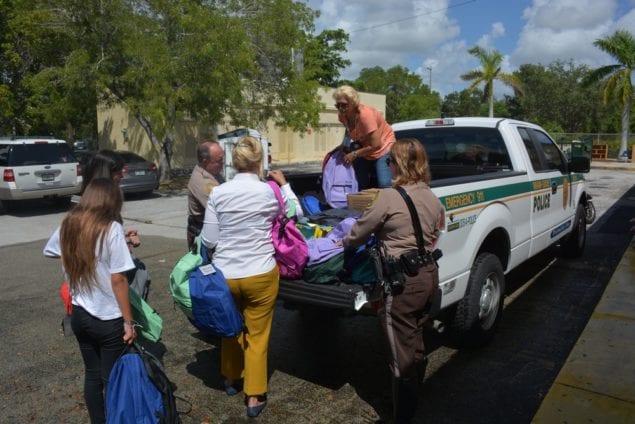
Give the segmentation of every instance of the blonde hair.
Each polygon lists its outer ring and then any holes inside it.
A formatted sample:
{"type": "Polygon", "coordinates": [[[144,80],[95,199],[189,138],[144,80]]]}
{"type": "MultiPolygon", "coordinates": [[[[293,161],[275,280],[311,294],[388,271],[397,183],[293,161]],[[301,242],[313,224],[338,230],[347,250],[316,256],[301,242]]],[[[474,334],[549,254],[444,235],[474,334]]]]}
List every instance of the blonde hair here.
{"type": "Polygon", "coordinates": [[[94,178],[88,185],[79,202],[66,216],[61,224],[60,233],[61,257],[64,269],[68,277],[71,289],[84,292],[91,292],[93,287],[97,286],[96,277],[96,250],[101,255],[107,235],[113,221],[121,223],[121,212],[123,201],[123,195],[118,185],[109,178],[94,178]]]}
{"type": "Polygon", "coordinates": [[[392,146],[390,152],[390,160],[395,163],[393,181],[393,185],[405,185],[422,181],[428,184],[431,178],[427,155],[422,143],[418,140],[413,138],[399,139],[392,146]]]}
{"type": "Polygon", "coordinates": [[[342,98],[346,98],[350,104],[354,107],[358,106],[360,103],[360,98],[358,92],[352,87],[348,85],[343,85],[337,88],[336,88],[333,94],[333,98],[337,101],[337,100],[342,98]]]}
{"type": "Polygon", "coordinates": [[[255,138],[250,136],[246,136],[240,140],[232,150],[232,165],[238,172],[251,172],[260,175],[262,172],[262,160],[263,150],[260,141],[255,138]]]}

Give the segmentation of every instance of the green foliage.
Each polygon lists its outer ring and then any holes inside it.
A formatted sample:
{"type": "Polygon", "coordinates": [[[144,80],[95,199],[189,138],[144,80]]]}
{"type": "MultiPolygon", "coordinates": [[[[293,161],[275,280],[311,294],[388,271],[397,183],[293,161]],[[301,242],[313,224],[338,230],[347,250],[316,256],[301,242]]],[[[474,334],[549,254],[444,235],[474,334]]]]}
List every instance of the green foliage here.
{"type": "Polygon", "coordinates": [[[525,89],[524,96],[516,98],[512,101],[507,97],[508,107],[513,117],[537,123],[544,126],[555,123],[567,132],[588,132],[597,131],[599,122],[603,113],[603,108],[597,94],[597,86],[585,86],[579,83],[589,75],[589,70],[585,65],[578,66],[571,62],[554,62],[547,66],[530,64],[524,64],[514,73],[517,78],[522,81],[525,89]]]}
{"type": "Polygon", "coordinates": [[[511,87],[517,96],[523,93],[522,83],[517,77],[512,74],[508,74],[501,72],[501,64],[503,60],[502,54],[496,50],[487,51],[479,46],[475,46],[467,51],[481,62],[481,69],[471,71],[461,76],[463,80],[472,82],[468,90],[475,90],[479,85],[483,84],[483,95],[488,100],[489,110],[489,117],[494,117],[494,81],[497,80],[511,87]]]}
{"type": "Polygon", "coordinates": [[[2,0],[0,6],[0,56],[0,131],[28,134],[34,131],[52,133],[74,138],[95,137],[96,106],[99,102],[125,104],[146,131],[158,152],[164,139],[171,138],[176,121],[186,116],[206,126],[218,124],[228,115],[236,125],[263,127],[270,118],[280,125],[302,130],[318,123],[320,105],[316,94],[320,82],[334,82],[339,76],[339,71],[350,63],[340,58],[349,36],[341,30],[325,31],[316,37],[310,36],[317,13],[303,3],[286,0],[268,0],[257,2],[242,0],[201,1],[197,0],[148,0],[141,3],[127,0],[84,0],[53,0],[45,2],[22,0],[2,0]],[[307,66],[302,70],[292,52],[307,52],[307,66]]]}
{"type": "Polygon", "coordinates": [[[346,45],[349,40],[348,34],[342,29],[335,30],[325,30],[315,37],[309,36],[306,45],[304,57],[304,71],[307,78],[317,81],[322,86],[337,87],[341,70],[351,65],[351,61],[343,59],[340,55],[346,51],[346,45]]]}
{"type": "Polygon", "coordinates": [[[470,90],[466,89],[459,92],[453,92],[446,95],[442,105],[442,115],[445,117],[457,117],[480,116],[481,100],[483,96],[479,90],[470,90]]]}
{"type": "Polygon", "coordinates": [[[619,151],[622,152],[627,149],[628,135],[631,124],[630,113],[633,103],[634,103],[632,77],[635,70],[635,39],[631,33],[625,30],[618,30],[612,35],[603,39],[598,39],[592,44],[613,57],[617,62],[616,64],[604,66],[594,70],[586,79],[585,83],[590,84],[601,81],[604,103],[608,105],[610,98],[618,98],[622,106],[621,119],[621,143],[619,151]]]}
{"type": "Polygon", "coordinates": [[[351,85],[361,91],[377,93],[386,95],[386,118],[388,122],[395,122],[439,116],[441,101],[437,92],[431,93],[429,87],[423,83],[420,76],[410,72],[406,67],[396,66],[387,70],[377,67],[362,69],[359,76],[351,85]]]}

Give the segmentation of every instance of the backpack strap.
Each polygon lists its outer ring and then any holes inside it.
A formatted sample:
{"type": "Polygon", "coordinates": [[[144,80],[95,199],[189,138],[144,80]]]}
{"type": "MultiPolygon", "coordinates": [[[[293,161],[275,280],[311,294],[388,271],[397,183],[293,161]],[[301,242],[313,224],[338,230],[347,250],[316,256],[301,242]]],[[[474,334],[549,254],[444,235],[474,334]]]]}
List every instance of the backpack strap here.
{"type": "Polygon", "coordinates": [[[416,209],[412,200],[403,187],[397,185],[394,187],[399,193],[402,197],[406,203],[410,213],[413,225],[419,254],[423,258],[426,254],[421,224],[416,209]]]}
{"type": "Polygon", "coordinates": [[[285,215],[285,211],[286,209],[283,197],[280,188],[276,182],[272,180],[267,180],[266,183],[271,186],[272,189],[280,206],[282,211],[281,215],[285,215]]]}

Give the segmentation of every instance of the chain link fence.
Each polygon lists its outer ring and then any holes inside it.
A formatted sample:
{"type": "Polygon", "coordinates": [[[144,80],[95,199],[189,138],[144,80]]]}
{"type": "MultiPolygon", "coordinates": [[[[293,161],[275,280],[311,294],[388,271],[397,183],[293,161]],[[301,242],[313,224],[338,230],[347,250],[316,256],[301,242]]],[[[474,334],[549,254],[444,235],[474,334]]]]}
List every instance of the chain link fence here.
{"type": "MultiPolygon", "coordinates": [[[[552,138],[558,143],[565,152],[570,152],[572,144],[577,144],[573,142],[581,142],[587,148],[592,149],[595,147],[596,151],[602,146],[606,146],[606,157],[609,159],[617,159],[621,141],[621,133],[551,133],[552,138]]],[[[628,138],[627,145],[627,152],[630,157],[635,141],[635,134],[630,133],[628,138]]]]}

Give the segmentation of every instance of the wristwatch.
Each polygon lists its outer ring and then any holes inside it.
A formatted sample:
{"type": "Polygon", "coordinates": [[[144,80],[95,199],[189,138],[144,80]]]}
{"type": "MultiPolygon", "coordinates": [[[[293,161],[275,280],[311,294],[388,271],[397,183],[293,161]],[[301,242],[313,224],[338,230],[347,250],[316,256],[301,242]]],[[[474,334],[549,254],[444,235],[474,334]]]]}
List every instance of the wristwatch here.
{"type": "Polygon", "coordinates": [[[353,159],[357,159],[358,155],[357,151],[353,151],[352,153],[353,159]]]}

